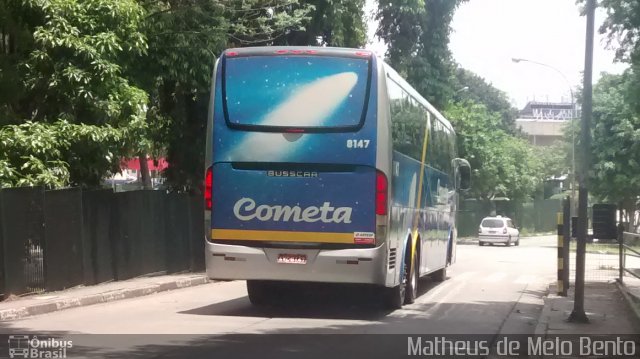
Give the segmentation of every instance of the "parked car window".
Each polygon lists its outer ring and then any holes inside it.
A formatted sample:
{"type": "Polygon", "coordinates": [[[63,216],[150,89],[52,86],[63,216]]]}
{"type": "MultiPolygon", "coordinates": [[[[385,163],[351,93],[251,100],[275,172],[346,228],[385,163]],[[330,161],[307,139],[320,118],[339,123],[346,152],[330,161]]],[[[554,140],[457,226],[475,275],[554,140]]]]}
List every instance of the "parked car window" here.
{"type": "Polygon", "coordinates": [[[482,227],[491,228],[501,228],[505,225],[504,224],[503,220],[497,219],[484,219],[481,225],[482,227]]]}

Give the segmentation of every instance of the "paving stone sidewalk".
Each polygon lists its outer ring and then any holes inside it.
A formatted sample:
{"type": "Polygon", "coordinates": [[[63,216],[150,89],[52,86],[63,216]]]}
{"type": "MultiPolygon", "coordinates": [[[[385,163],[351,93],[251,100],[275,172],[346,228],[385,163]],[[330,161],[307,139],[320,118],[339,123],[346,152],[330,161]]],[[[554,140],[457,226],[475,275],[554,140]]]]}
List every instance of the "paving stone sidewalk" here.
{"type": "Polygon", "coordinates": [[[638,303],[634,303],[632,297],[627,293],[628,289],[615,282],[601,283],[586,283],[585,290],[585,312],[591,322],[587,324],[573,323],[567,321],[574,307],[574,291],[572,286],[567,297],[556,296],[557,290],[556,285],[551,285],[549,289],[550,293],[545,299],[545,303],[536,329],[535,334],[549,336],[570,334],[589,335],[622,334],[640,334],[640,318],[638,314],[638,303]]]}

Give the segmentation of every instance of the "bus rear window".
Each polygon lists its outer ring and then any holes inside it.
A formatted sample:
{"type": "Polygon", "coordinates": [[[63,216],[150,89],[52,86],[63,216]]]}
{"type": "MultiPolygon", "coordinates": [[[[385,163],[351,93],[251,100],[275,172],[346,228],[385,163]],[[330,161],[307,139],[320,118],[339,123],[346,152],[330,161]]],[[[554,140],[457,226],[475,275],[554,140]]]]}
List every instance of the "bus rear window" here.
{"type": "Polygon", "coordinates": [[[232,127],[260,130],[297,129],[326,129],[347,130],[359,126],[364,118],[367,101],[370,72],[369,59],[319,56],[250,56],[246,57],[227,58],[224,65],[223,94],[226,121],[232,127]]]}

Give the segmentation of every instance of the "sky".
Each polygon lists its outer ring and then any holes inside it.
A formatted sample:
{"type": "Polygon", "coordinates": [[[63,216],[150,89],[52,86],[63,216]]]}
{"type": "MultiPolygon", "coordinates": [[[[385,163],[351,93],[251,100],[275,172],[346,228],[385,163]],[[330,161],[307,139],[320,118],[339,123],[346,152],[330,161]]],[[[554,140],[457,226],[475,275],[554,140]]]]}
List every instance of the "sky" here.
{"type": "MultiPolygon", "coordinates": [[[[457,8],[452,24],[453,31],[450,37],[450,47],[454,60],[461,66],[474,72],[499,89],[505,92],[516,107],[521,108],[529,101],[570,101],[570,87],[574,89],[581,84],[581,74],[584,68],[586,17],[580,15],[580,10],[575,0],[470,0],[457,8]],[[545,64],[558,70],[528,62],[513,63],[512,58],[522,58],[545,64]]],[[[596,38],[594,42],[594,83],[602,72],[621,73],[626,65],[614,62],[614,50],[606,50],[606,37],[597,31],[607,15],[600,9],[596,15],[596,38]]],[[[374,39],[375,22],[369,21],[370,48],[380,55],[384,55],[384,46],[374,39]]],[[[373,0],[367,0],[367,11],[375,7],[373,0]]]]}

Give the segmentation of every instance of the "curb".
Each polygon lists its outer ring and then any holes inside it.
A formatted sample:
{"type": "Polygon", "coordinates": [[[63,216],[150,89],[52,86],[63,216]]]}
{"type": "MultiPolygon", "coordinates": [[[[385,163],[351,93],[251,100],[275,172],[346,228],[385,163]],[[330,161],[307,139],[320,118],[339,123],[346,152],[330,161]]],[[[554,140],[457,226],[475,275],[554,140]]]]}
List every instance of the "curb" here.
{"type": "Polygon", "coordinates": [[[616,285],[620,292],[623,296],[628,306],[634,314],[639,323],[640,321],[640,298],[635,296],[627,290],[625,286],[616,279],[616,285]]]}
{"type": "Polygon", "coordinates": [[[539,336],[545,336],[547,332],[549,319],[551,310],[553,306],[553,298],[550,297],[551,292],[550,285],[546,288],[547,294],[542,298],[544,305],[539,317],[534,331],[534,335],[539,336]]]}
{"type": "Polygon", "coordinates": [[[66,298],[51,302],[39,304],[35,304],[19,308],[0,310],[0,322],[19,319],[63,310],[67,309],[117,301],[125,299],[140,297],[156,293],[206,284],[211,281],[205,276],[200,277],[190,278],[183,279],[135,288],[122,289],[108,292],[88,295],[76,298],[66,298]]]}
{"type": "Polygon", "coordinates": [[[478,240],[466,240],[460,241],[460,239],[457,243],[457,245],[478,245],[478,240]]]}

